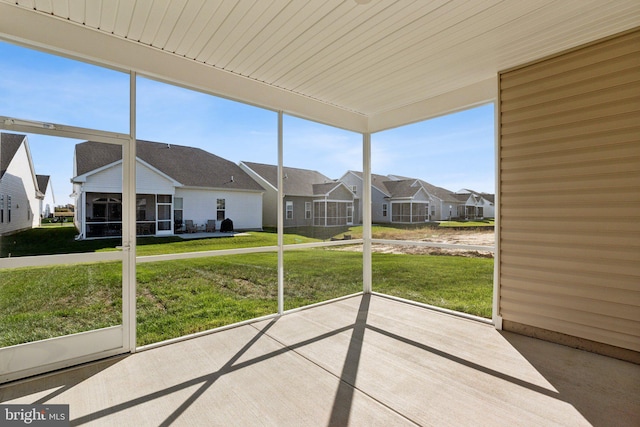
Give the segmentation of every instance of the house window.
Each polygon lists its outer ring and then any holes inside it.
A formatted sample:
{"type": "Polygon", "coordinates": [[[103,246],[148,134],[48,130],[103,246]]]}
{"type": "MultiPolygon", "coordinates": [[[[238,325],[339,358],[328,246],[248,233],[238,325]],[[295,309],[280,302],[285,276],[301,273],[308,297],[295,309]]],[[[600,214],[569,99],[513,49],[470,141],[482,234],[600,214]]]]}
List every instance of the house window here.
{"type": "Polygon", "coordinates": [[[226,204],[225,199],[217,199],[216,206],[217,204],[217,213],[216,217],[218,221],[223,221],[226,217],[226,204]]]}
{"type": "Polygon", "coordinates": [[[11,222],[11,196],[9,195],[7,195],[7,222],[11,222]]]}
{"type": "Polygon", "coordinates": [[[181,230],[183,223],[183,198],[179,197],[174,197],[174,231],[181,230]]]}
{"type": "Polygon", "coordinates": [[[311,219],[312,217],[312,203],[310,202],[305,202],[305,219],[311,219]]]}
{"type": "Polygon", "coordinates": [[[0,223],[4,223],[4,195],[0,195],[0,223]]]}
{"type": "Polygon", "coordinates": [[[387,205],[386,203],[382,205],[382,215],[383,217],[387,217],[388,213],[388,203],[387,205]]]}
{"type": "Polygon", "coordinates": [[[351,187],[351,191],[355,194],[357,195],[357,187],[358,186],[354,185],[352,186],[351,187]]]}
{"type": "Polygon", "coordinates": [[[286,204],[286,214],[285,218],[288,219],[293,219],[293,201],[287,201],[286,204]]]}

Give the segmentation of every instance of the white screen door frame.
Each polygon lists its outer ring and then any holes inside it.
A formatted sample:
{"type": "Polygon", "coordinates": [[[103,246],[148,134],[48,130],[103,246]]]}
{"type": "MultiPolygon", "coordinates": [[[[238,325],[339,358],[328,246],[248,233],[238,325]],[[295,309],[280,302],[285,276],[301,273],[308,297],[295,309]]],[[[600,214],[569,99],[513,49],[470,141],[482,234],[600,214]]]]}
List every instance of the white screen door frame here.
{"type": "Polygon", "coordinates": [[[130,135],[107,132],[56,124],[17,119],[0,116],[0,129],[31,134],[40,134],[75,139],[79,141],[92,141],[118,145],[123,148],[123,178],[122,192],[123,198],[122,241],[118,251],[0,258],[0,270],[6,269],[117,261],[122,262],[122,324],[103,328],[0,348],[0,384],[6,382],[54,370],[135,350],[135,158],[135,139],[130,135]]]}

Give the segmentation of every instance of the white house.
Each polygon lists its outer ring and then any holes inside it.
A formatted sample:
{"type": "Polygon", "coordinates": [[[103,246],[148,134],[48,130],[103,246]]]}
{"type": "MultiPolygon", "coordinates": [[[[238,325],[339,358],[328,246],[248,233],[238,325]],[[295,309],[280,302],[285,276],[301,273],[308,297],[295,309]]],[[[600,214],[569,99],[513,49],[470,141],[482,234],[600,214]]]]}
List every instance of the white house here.
{"type": "MultiPolygon", "coordinates": [[[[184,226],[187,221],[192,222],[196,229],[204,231],[206,224],[214,220],[218,229],[221,221],[227,218],[232,220],[235,229],[262,229],[262,188],[234,163],[198,148],[138,140],[137,144],[136,173],[136,223],[138,235],[169,235],[186,230],[184,226]]],[[[73,194],[76,200],[75,222],[82,238],[115,236],[121,235],[122,219],[122,159],[121,146],[88,141],[76,145],[74,160],[73,194]]]]}
{"type": "Polygon", "coordinates": [[[41,204],[44,194],[40,191],[26,135],[6,133],[2,132],[0,136],[0,235],[5,235],[39,226],[40,222],[41,204]]]}
{"type": "MultiPolygon", "coordinates": [[[[284,227],[326,227],[352,225],[357,217],[357,196],[343,183],[329,178],[317,171],[297,168],[283,167],[284,219],[284,227]]],[[[277,166],[243,161],[239,166],[265,188],[263,219],[265,226],[275,227],[277,223],[277,166]]]]}
{"type": "Polygon", "coordinates": [[[40,219],[45,218],[50,214],[55,204],[55,198],[53,194],[53,189],[51,180],[49,175],[41,175],[37,174],[36,178],[39,190],[43,196],[39,201],[39,215],[40,219]]]}

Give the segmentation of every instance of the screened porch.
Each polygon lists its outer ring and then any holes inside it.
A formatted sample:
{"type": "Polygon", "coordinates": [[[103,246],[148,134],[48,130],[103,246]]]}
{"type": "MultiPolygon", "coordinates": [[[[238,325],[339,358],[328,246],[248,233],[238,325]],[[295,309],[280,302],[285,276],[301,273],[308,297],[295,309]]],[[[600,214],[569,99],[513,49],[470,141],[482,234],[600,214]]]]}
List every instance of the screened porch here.
{"type": "MultiPolygon", "coordinates": [[[[183,226],[181,218],[182,206],[174,208],[172,195],[152,194],[136,194],[136,236],[172,234],[174,230],[174,220],[177,231],[183,226]]],[[[122,236],[122,193],[86,193],[85,238],[112,237],[122,236]]]]}

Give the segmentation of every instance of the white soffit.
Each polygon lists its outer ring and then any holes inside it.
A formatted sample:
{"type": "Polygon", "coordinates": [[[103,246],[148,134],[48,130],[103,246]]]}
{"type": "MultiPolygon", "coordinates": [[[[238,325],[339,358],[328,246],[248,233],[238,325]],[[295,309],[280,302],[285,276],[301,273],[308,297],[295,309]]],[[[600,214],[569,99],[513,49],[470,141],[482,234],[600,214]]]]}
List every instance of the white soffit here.
{"type": "Polygon", "coordinates": [[[373,132],[409,123],[494,100],[497,72],[638,26],[640,22],[640,0],[502,0],[424,0],[410,1],[374,0],[362,5],[353,0],[247,0],[229,1],[195,0],[0,0],[0,37],[87,60],[137,72],[174,83],[359,132],[373,132]]]}

